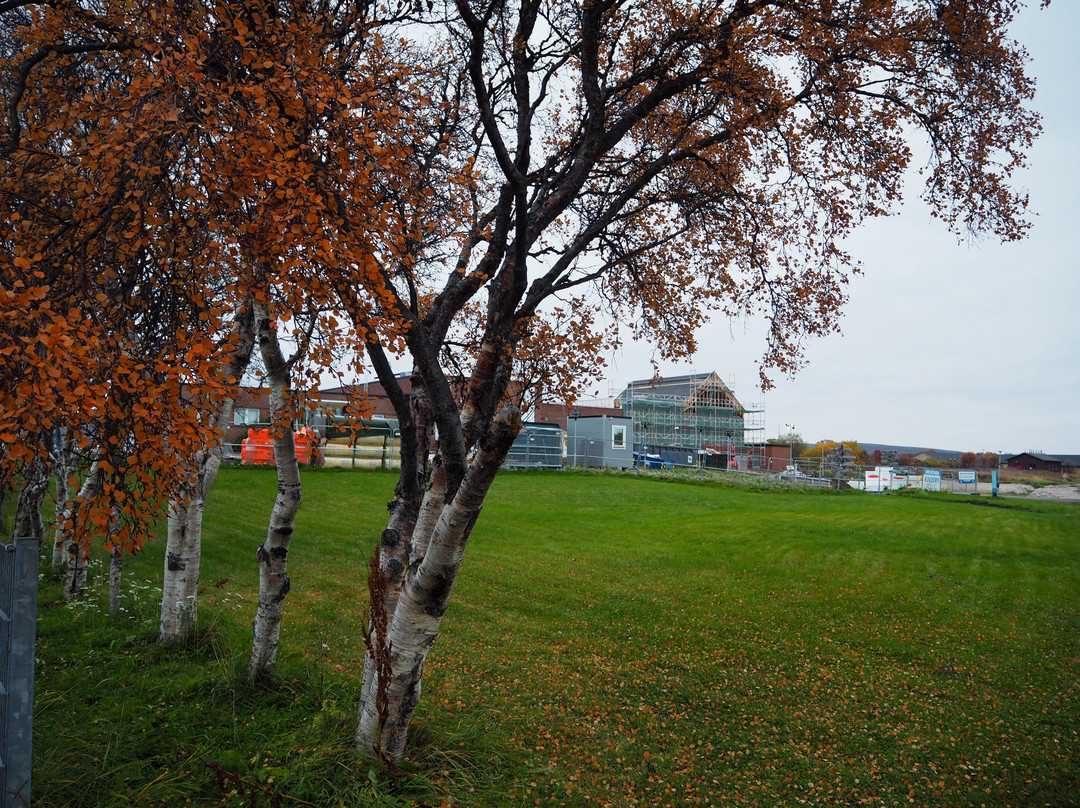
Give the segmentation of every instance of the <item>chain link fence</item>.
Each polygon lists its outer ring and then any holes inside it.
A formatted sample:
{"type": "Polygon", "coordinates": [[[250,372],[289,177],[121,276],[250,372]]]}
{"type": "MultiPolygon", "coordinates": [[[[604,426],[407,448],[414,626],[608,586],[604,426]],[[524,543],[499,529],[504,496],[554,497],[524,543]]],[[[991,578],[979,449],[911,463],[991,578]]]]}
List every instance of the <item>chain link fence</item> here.
{"type": "Polygon", "coordinates": [[[846,486],[873,492],[908,489],[965,494],[978,494],[980,478],[984,488],[989,485],[991,472],[968,469],[934,469],[919,467],[868,466],[848,464],[842,468],[837,468],[829,463],[800,460],[786,471],[773,476],[783,481],[814,485],[846,486]]]}

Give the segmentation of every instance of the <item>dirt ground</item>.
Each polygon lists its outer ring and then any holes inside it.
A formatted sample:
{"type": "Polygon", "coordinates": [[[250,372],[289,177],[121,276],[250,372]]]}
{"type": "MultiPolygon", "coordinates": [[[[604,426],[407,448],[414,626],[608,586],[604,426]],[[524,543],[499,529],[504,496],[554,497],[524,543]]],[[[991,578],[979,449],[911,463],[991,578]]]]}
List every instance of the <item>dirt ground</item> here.
{"type": "MultiPolygon", "coordinates": [[[[1070,483],[1044,486],[1037,489],[1027,484],[1003,483],[999,485],[999,496],[1055,501],[1074,502],[1080,502],[1080,485],[1070,483]]],[[[978,486],[980,495],[991,495],[991,484],[980,482],[978,486]]]]}

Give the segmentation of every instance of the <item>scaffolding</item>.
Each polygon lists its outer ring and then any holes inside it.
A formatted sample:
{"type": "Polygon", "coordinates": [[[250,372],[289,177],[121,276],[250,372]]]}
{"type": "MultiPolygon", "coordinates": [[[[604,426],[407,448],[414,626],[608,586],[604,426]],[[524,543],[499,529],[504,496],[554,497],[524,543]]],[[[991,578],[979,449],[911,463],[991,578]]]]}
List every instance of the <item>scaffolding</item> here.
{"type": "Polygon", "coordinates": [[[633,418],[635,451],[643,455],[670,455],[676,465],[691,465],[716,468],[736,468],[746,471],[762,468],[765,444],[763,410],[760,405],[748,407],[742,405],[731,390],[715,372],[667,378],[659,381],[641,380],[630,383],[615,402],[627,416],[633,418]]]}

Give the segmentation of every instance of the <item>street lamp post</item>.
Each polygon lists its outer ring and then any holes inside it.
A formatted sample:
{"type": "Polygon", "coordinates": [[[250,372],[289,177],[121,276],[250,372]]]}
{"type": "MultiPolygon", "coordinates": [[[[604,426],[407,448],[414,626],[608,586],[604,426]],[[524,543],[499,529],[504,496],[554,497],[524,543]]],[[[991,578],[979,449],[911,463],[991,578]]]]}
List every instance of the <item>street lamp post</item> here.
{"type": "Polygon", "coordinates": [[[793,453],[793,436],[795,428],[794,424],[784,424],[783,427],[788,430],[789,444],[789,459],[791,465],[796,465],[793,453]]]}

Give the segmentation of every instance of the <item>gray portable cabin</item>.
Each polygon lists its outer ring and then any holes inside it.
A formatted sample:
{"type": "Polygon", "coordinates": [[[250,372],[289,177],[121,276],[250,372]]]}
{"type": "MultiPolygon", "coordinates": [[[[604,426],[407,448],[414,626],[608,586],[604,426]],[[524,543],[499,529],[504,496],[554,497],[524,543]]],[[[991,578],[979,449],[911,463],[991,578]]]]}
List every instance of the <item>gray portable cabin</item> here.
{"type": "Polygon", "coordinates": [[[567,448],[566,463],[571,466],[628,468],[633,466],[634,425],[631,417],[603,415],[588,417],[570,418],[567,422],[567,448]]]}
{"type": "Polygon", "coordinates": [[[563,431],[557,424],[525,423],[522,430],[515,440],[505,460],[504,467],[511,468],[561,468],[563,463],[563,431]]]}

